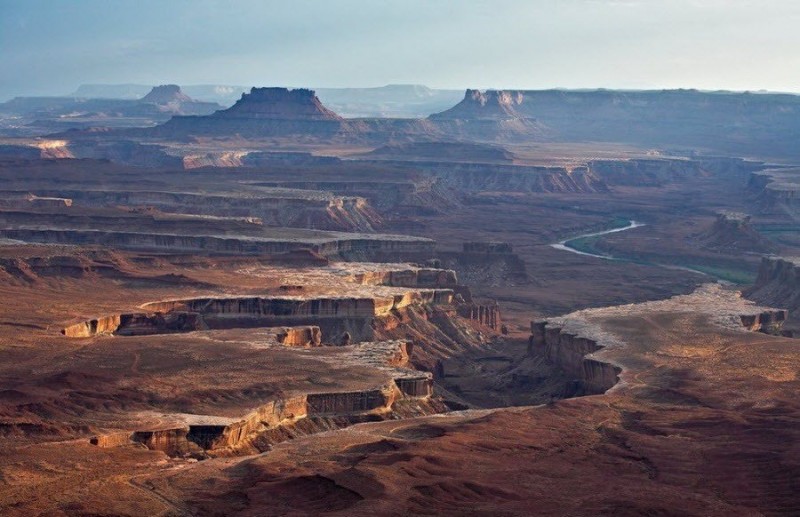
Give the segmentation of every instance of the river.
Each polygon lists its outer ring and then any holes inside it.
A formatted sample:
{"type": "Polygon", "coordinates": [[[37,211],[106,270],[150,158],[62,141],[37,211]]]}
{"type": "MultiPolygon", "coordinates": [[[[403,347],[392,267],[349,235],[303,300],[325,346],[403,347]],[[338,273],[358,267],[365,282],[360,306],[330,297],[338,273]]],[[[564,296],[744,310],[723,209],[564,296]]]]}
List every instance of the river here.
{"type": "Polygon", "coordinates": [[[579,239],[604,235],[624,231],[643,226],[646,224],[631,220],[627,226],[597,232],[589,233],[563,240],[557,243],[551,244],[550,246],[556,249],[562,250],[581,255],[604,259],[607,260],[622,260],[609,255],[605,255],[597,254],[581,251],[569,245],[569,243],[579,239]]]}
{"type": "MultiPolygon", "coordinates": [[[[599,236],[628,230],[639,227],[645,226],[645,224],[631,220],[627,226],[612,229],[598,232],[589,233],[566,239],[554,244],[549,244],[553,248],[570,252],[575,254],[608,260],[616,261],[631,262],[628,259],[615,257],[610,255],[597,254],[581,251],[569,245],[569,243],[582,238],[599,236]]],[[[712,276],[705,272],[688,267],[676,265],[655,263],[650,263],[652,265],[669,269],[688,271],[697,274],[708,277],[712,276]]],[[[726,284],[731,283],[723,280],[717,280],[721,283],[726,284]]]]}

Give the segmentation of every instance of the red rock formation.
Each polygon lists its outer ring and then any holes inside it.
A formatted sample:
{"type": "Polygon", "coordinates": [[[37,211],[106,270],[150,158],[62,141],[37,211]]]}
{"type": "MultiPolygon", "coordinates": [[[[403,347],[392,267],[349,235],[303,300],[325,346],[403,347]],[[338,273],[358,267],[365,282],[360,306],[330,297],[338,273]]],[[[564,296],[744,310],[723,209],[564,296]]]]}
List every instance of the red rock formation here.
{"type": "Polygon", "coordinates": [[[474,321],[495,331],[499,331],[501,326],[500,312],[499,307],[496,303],[487,305],[471,303],[459,304],[457,310],[458,315],[467,319],[474,321]]]}
{"type": "Polygon", "coordinates": [[[586,356],[601,349],[596,340],[564,332],[561,327],[549,327],[546,322],[533,322],[531,326],[531,342],[530,350],[540,350],[547,359],[561,368],[567,373],[575,378],[582,385],[575,391],[590,394],[598,394],[603,393],[613,387],[618,381],[621,368],[607,362],[597,360],[586,356]]]}

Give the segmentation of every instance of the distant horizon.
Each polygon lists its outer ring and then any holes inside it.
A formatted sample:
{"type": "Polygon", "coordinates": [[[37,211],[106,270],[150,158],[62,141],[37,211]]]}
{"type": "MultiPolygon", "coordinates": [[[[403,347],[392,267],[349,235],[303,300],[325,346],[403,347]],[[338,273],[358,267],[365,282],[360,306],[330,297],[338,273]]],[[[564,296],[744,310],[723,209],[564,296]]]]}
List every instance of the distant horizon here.
{"type": "Polygon", "coordinates": [[[379,4],[363,0],[309,1],[242,0],[224,3],[213,0],[135,0],[63,2],[43,0],[0,0],[0,98],[65,95],[79,84],[163,84],[165,76],[174,84],[309,85],[313,88],[377,87],[388,84],[423,84],[438,90],[460,90],[470,87],[529,90],[559,89],[658,90],[683,88],[710,91],[799,93],[800,45],[800,3],[787,0],[677,0],[665,3],[646,0],[467,0],[457,3],[432,0],[388,0],[379,4]]]}
{"type": "MultiPolygon", "coordinates": [[[[460,92],[464,93],[468,90],[491,91],[556,91],[579,92],[606,91],[629,92],[688,91],[695,91],[703,93],[758,94],[793,95],[800,95],[800,91],[781,91],[761,89],[757,90],[753,89],[738,90],[724,89],[707,89],[690,87],[648,88],[566,87],[521,88],[509,87],[474,87],[452,88],[438,88],[418,83],[392,83],[379,86],[350,86],[346,87],[334,86],[282,85],[246,85],[218,82],[206,82],[183,84],[175,82],[143,83],[129,82],[119,83],[81,83],[70,91],[65,93],[45,94],[40,95],[32,94],[15,95],[11,97],[0,98],[0,103],[5,102],[18,98],[68,98],[72,97],[81,98],[77,93],[82,87],[124,87],[151,88],[168,85],[178,85],[182,90],[186,88],[209,87],[226,87],[249,90],[253,88],[286,88],[290,90],[299,89],[308,89],[313,91],[326,90],[348,90],[379,89],[402,86],[409,87],[423,87],[432,91],[447,92],[460,92]]],[[[122,97],[105,97],[111,99],[125,99],[122,97]]],[[[104,98],[102,97],[85,97],[89,98],[104,98]]],[[[137,98],[144,97],[146,93],[137,98]]]]}

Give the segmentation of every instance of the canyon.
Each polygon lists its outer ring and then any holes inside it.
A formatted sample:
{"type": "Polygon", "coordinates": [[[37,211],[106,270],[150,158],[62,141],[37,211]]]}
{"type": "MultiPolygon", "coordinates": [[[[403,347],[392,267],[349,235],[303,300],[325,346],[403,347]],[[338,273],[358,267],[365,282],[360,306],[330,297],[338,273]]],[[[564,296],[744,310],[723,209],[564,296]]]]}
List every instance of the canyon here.
{"type": "Polygon", "coordinates": [[[84,88],[76,98],[19,98],[0,106],[0,453],[0,511],[5,515],[305,515],[491,514],[774,515],[797,513],[798,445],[798,270],[800,247],[795,206],[797,97],[788,95],[666,90],[662,91],[474,90],[462,93],[403,87],[349,90],[264,87],[212,90],[167,86],[113,90],[136,98],[88,99],[108,89],[84,88]]]}

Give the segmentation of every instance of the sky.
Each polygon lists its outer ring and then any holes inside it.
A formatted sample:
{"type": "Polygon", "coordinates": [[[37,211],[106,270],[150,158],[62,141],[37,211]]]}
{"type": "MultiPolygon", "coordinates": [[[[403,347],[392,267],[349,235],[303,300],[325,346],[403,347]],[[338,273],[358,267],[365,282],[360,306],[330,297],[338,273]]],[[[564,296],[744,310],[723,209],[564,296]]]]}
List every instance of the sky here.
{"type": "Polygon", "coordinates": [[[227,84],[247,86],[364,87],[391,84],[420,84],[445,89],[484,88],[685,88],[800,92],[800,0],[316,0],[0,0],[0,100],[19,95],[54,95],[70,93],[83,83],[196,84],[227,84]]]}

